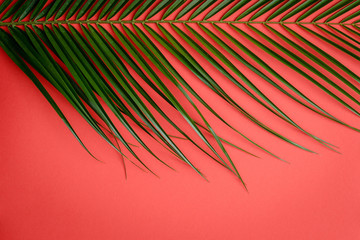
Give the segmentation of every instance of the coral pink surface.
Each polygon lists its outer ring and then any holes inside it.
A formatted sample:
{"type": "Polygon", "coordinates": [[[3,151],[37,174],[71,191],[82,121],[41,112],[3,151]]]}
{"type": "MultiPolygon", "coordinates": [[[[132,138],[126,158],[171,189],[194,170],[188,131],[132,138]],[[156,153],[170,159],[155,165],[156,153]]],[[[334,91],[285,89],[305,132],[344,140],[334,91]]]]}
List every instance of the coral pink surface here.
{"type": "MultiPolygon", "coordinates": [[[[194,75],[165,52],[189,82],[224,118],[258,143],[285,159],[289,164],[276,159],[253,146],[204,111],[214,126],[219,135],[258,155],[261,158],[252,157],[230,146],[226,146],[248,188],[248,193],[234,175],[183,140],[176,140],[192,161],[208,178],[208,183],[187,166],[157,145],[153,146],[163,159],[177,171],[172,171],[159,163],[142,149],[136,150],[144,160],[161,178],[143,172],[127,161],[127,176],[125,180],[121,157],[101,139],[56,91],[42,79],[45,84],[88,147],[103,163],[94,160],[83,149],[34,85],[0,48],[0,136],[0,239],[7,240],[25,239],[29,240],[58,239],[74,240],[163,239],[175,239],[282,240],[355,240],[360,238],[360,134],[350,129],[319,116],[289,99],[242,66],[233,57],[227,56],[280,107],[309,132],[339,147],[340,154],[326,148],[266,111],[240,91],[196,53],[191,51],[197,59],[238,103],[261,120],[291,139],[313,150],[319,154],[306,152],[280,140],[258,128],[208,90],[194,75]]],[[[359,118],[345,109],[298,74],[285,67],[239,36],[238,38],[295,85],[331,113],[350,124],[360,127],[359,118]]],[[[360,75],[359,63],[334,48],[319,42],[319,46],[335,56],[356,73],[360,75]]],[[[187,130],[187,124],[178,116],[179,124],[187,130]]],[[[168,112],[172,111],[169,106],[160,102],[168,112]]],[[[186,49],[191,48],[184,42],[186,49]]]]}

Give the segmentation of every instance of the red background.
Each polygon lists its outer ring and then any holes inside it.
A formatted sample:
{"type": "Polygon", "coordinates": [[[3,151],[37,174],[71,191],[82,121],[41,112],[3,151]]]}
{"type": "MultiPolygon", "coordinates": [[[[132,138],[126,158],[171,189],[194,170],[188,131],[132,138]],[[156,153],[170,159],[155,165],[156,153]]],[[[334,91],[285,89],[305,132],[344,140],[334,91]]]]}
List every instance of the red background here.
{"type": "MultiPolygon", "coordinates": [[[[127,163],[128,179],[124,179],[124,171],[119,155],[94,133],[62,97],[45,83],[91,151],[106,163],[100,163],[91,158],[81,147],[44,98],[31,82],[0,49],[0,109],[1,113],[0,124],[0,239],[189,239],[310,239],[349,240],[360,239],[360,169],[359,154],[360,134],[321,117],[291,101],[271,88],[250,72],[242,69],[255,83],[292,117],[312,133],[340,147],[341,154],[330,151],[274,117],[244,96],[198,55],[194,55],[230,94],[247,109],[280,132],[319,153],[313,154],[301,150],[279,140],[252,125],[239,114],[214,96],[187,70],[179,64],[175,65],[187,79],[194,79],[192,85],[229,121],[255,140],[291,163],[286,164],[258,150],[217,122],[212,119],[219,134],[259,155],[260,159],[251,157],[231,147],[227,147],[248,187],[249,192],[245,191],[241,184],[233,175],[182,140],[176,142],[187,150],[188,156],[205,174],[211,182],[206,182],[187,166],[181,163],[166,153],[162,154],[166,161],[178,171],[171,171],[145,154],[140,154],[161,178],[145,173],[127,163]]],[[[253,51],[261,54],[265,60],[329,111],[347,122],[359,127],[358,119],[319,90],[315,89],[304,79],[252,46],[253,51]]],[[[358,62],[328,45],[316,42],[321,47],[338,58],[352,70],[359,74],[358,62]]],[[[237,62],[229,56],[230,61],[237,62]]]]}

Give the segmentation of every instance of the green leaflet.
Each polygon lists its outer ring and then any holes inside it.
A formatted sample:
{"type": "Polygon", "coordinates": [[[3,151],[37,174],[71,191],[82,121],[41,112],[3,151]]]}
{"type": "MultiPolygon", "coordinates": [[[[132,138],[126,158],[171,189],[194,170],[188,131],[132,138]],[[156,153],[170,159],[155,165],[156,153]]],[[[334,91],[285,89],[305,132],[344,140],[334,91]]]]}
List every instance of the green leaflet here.
{"type": "Polygon", "coordinates": [[[98,2],[93,6],[88,15],[87,18],[88,19],[92,18],[102,7],[105,4],[106,0],[98,0],[100,1],[96,1],[98,2]]]}
{"type": "Polygon", "coordinates": [[[135,14],[133,19],[137,19],[138,18],[147,10],[152,6],[155,1],[156,0],[146,0],[140,7],[135,14]]]}
{"type": "Polygon", "coordinates": [[[190,19],[192,19],[196,17],[204,11],[206,10],[216,2],[216,0],[206,0],[205,2],[201,4],[199,8],[196,9],[190,17],[190,19]]]}
{"type": "Polygon", "coordinates": [[[76,0],[68,11],[68,12],[66,16],[67,21],[69,19],[78,12],[78,10],[81,8],[82,4],[86,1],[84,0],[76,0]]]}
{"type": "Polygon", "coordinates": [[[190,2],[179,12],[179,13],[176,17],[176,19],[180,19],[181,18],[193,9],[197,7],[198,5],[204,1],[205,0],[194,0],[190,2]]]}
{"type": "Polygon", "coordinates": [[[163,15],[161,19],[165,19],[175,11],[181,7],[179,6],[181,6],[187,1],[185,0],[175,0],[171,5],[166,11],[163,15]]]}
{"type": "Polygon", "coordinates": [[[254,14],[250,19],[251,20],[253,20],[263,15],[269,11],[270,11],[279,5],[284,1],[281,0],[274,0],[272,1],[268,4],[263,7],[254,14]]]}
{"type": "Polygon", "coordinates": [[[210,18],[219,12],[233,2],[234,1],[229,0],[225,0],[223,1],[216,6],[206,15],[204,19],[208,19],[210,18]]]}
{"type": "Polygon", "coordinates": [[[80,19],[81,18],[88,13],[89,10],[91,9],[92,5],[96,3],[96,0],[86,0],[82,7],[79,10],[76,16],[76,20],[80,19]]]}
{"type": "Polygon", "coordinates": [[[134,0],[124,11],[119,18],[120,19],[122,19],[129,15],[130,13],[140,5],[142,4],[144,0],[134,0]]]}
{"type": "Polygon", "coordinates": [[[174,1],[172,0],[166,0],[162,1],[157,5],[155,7],[146,17],[146,19],[149,19],[156,15],[158,13],[169,5],[174,1]]]}
{"type": "Polygon", "coordinates": [[[123,0],[119,0],[121,1],[118,1],[116,5],[114,6],[110,12],[107,17],[107,19],[111,19],[114,16],[126,5],[127,1],[123,0]]]}
{"type": "Polygon", "coordinates": [[[228,11],[227,11],[221,19],[221,20],[225,20],[226,19],[230,16],[232,15],[245,5],[251,1],[249,0],[241,0],[228,11]]]}
{"type": "Polygon", "coordinates": [[[239,20],[247,16],[251,13],[257,10],[261,7],[269,2],[271,0],[260,0],[256,2],[255,3],[240,14],[236,19],[237,20],[239,20]]]}
{"type": "Polygon", "coordinates": [[[267,19],[267,21],[269,21],[277,17],[281,14],[287,11],[296,4],[300,2],[299,0],[290,0],[283,5],[270,15],[267,19]]]}

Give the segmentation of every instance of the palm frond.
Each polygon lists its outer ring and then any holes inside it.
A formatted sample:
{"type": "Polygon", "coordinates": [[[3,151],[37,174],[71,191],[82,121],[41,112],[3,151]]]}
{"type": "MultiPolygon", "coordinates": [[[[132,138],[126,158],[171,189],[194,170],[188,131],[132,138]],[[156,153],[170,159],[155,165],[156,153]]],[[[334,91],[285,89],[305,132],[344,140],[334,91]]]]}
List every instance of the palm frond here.
{"type": "Polygon", "coordinates": [[[9,56],[34,83],[85,149],[89,152],[54,100],[33,71],[37,72],[57,89],[96,132],[127,160],[136,159],[142,167],[155,174],[140,158],[109,114],[109,110],[141,147],[156,159],[170,168],[148,145],[149,138],[162,145],[168,152],[189,165],[204,178],[203,173],[192,163],[191,158],[176,143],[175,138],[184,139],[206,155],[232,172],[245,184],[233,160],[225,148],[227,144],[253,156],[258,156],[222,138],[204,114],[204,110],[256,147],[278,159],[282,159],[264,147],[258,144],[222,117],[192,85],[191,81],[198,80],[220,99],[261,129],[294,146],[310,152],[312,151],[278,132],[245,109],[242,103],[238,103],[205,68],[203,62],[212,66],[224,77],[221,81],[230,81],[236,89],[277,118],[326,147],[335,151],[335,146],[308,131],[278,106],[242,69],[248,69],[276,91],[280,92],[299,106],[356,131],[360,131],[357,127],[350,125],[331,113],[300,89],[278,69],[265,62],[262,55],[269,56],[280,65],[288,68],[302,77],[297,81],[307,81],[315,88],[330,96],[332,101],[359,116],[359,87],[360,79],[359,75],[326,49],[319,47],[314,38],[358,62],[360,58],[359,0],[336,1],[320,0],[260,0],[256,1],[240,0],[225,0],[221,1],[207,0],[135,0],[131,1],[97,0],[85,1],[5,0],[0,3],[0,45],[9,56]],[[180,126],[175,116],[164,110],[162,104],[168,105],[187,123],[187,127],[180,126]],[[184,66],[194,75],[190,80],[177,70],[176,64],[184,66]],[[172,135],[156,116],[165,120],[177,133],[172,135]],[[118,139],[132,157],[128,157],[121,151],[118,139]],[[176,63],[168,59],[169,54],[176,59],[176,63]],[[230,54],[236,62],[228,60],[230,54]]]}

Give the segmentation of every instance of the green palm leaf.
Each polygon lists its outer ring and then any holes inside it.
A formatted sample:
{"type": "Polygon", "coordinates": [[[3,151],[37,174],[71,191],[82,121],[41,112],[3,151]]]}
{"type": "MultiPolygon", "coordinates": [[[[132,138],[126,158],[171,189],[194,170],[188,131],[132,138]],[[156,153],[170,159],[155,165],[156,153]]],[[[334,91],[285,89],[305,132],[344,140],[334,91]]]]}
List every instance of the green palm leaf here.
{"type": "Polygon", "coordinates": [[[328,52],[325,45],[350,57],[354,61],[359,61],[360,43],[359,13],[360,1],[296,0],[281,1],[275,0],[224,0],[220,1],[206,0],[137,0],[129,1],[99,0],[85,1],[5,0],[0,3],[0,45],[9,56],[34,83],[83,147],[91,154],[34,71],[38,72],[44,79],[53,85],[97,133],[127,160],[138,166],[132,159],[136,160],[142,167],[155,174],[136,153],[134,147],[114,123],[116,118],[134,140],[154,158],[169,167],[149,145],[149,139],[159,144],[172,155],[184,162],[205,178],[202,172],[197,168],[188,154],[178,146],[175,139],[183,139],[237,176],[245,186],[236,162],[227,151],[227,146],[231,146],[252,156],[258,157],[234,143],[229,142],[213,127],[213,123],[204,116],[206,111],[249,143],[275,158],[282,159],[253,140],[219,114],[192,85],[191,81],[199,81],[221,101],[235,109],[243,116],[261,129],[294,146],[313,153],[313,151],[288,138],[254,116],[224,90],[218,80],[213,78],[204,65],[213,66],[220,75],[262,108],[306,136],[335,151],[334,146],[317,136],[294,120],[257,86],[256,82],[241,70],[247,68],[272,88],[298,104],[299,108],[306,108],[323,117],[356,131],[360,131],[357,126],[352,126],[332,114],[311,97],[306,95],[275,67],[266,63],[262,56],[266,55],[282,66],[300,75],[299,81],[309,81],[313,87],[330,96],[333,103],[337,103],[358,116],[360,101],[359,76],[334,55],[328,52]],[[178,64],[188,69],[194,76],[191,80],[176,69],[178,64]],[[161,104],[169,106],[176,114],[169,114],[161,104]],[[322,48],[309,38],[322,40],[322,48]],[[182,126],[177,122],[181,118],[188,126],[182,126]],[[126,154],[121,150],[118,141],[126,148],[126,154]],[[232,56],[237,62],[230,61],[226,55],[232,56]],[[176,63],[168,59],[170,55],[176,59],[176,63]]]}

